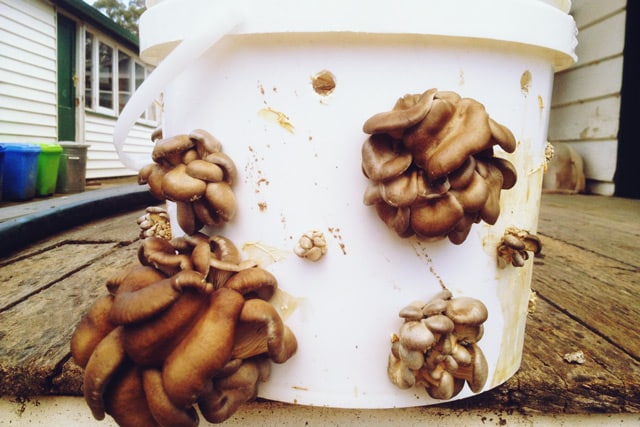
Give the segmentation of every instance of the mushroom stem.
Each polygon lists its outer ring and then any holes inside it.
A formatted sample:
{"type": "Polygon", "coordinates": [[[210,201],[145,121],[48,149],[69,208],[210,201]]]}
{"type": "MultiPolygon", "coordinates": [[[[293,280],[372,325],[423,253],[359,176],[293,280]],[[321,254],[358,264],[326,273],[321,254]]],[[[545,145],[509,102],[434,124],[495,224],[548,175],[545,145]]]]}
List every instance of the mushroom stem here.
{"type": "Polygon", "coordinates": [[[97,345],[86,366],[84,374],[84,398],[92,413],[95,419],[100,420],[104,419],[105,415],[105,405],[103,397],[107,386],[116,373],[121,364],[125,361],[126,356],[123,347],[123,327],[118,327],[113,330],[97,345]]]}

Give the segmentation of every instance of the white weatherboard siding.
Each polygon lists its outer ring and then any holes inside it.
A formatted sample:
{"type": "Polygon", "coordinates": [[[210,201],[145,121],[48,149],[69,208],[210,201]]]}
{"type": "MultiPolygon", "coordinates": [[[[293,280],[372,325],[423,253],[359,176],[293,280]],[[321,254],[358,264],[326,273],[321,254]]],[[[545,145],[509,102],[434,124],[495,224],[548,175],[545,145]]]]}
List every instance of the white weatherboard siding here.
{"type": "Polygon", "coordinates": [[[56,60],[56,31],[55,14],[52,6],[45,2],[34,0],[0,0],[0,142],[55,143],[57,140],[57,103],[56,60]]]}
{"type": "MultiPolygon", "coordinates": [[[[113,143],[112,133],[116,122],[114,118],[87,112],[85,118],[85,142],[90,145],[87,155],[87,178],[105,178],[131,175],[138,172],[125,168],[119,159],[113,143]]],[[[126,147],[128,151],[135,152],[149,153],[149,161],[151,162],[151,153],[153,146],[150,135],[154,128],[137,123],[129,133],[126,147]]]]}
{"type": "Polygon", "coordinates": [[[618,139],[626,11],[626,0],[573,0],[572,13],[579,29],[577,53],[579,60],[572,68],[556,74],[555,79],[549,130],[549,142],[568,142],[583,156],[588,183],[587,190],[592,193],[610,195],[614,194],[614,178],[618,145],[618,139]]]}

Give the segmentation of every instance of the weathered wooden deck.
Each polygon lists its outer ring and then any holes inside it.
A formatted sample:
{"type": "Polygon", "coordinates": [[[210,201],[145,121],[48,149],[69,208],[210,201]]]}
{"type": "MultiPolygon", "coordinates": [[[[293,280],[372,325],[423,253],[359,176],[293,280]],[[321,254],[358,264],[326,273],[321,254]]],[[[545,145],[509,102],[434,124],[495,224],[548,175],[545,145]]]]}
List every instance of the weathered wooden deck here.
{"type": "MultiPolygon", "coordinates": [[[[596,196],[544,195],[538,231],[543,243],[543,257],[535,259],[533,287],[536,293],[535,305],[529,316],[521,370],[503,385],[472,398],[438,406],[436,411],[482,410],[531,414],[640,413],[640,201],[596,196]],[[586,360],[582,365],[563,361],[563,355],[582,350],[586,360]]],[[[105,280],[130,262],[137,249],[138,227],[135,220],[142,212],[138,210],[89,223],[48,238],[0,261],[0,396],[80,395],[81,373],[70,357],[68,343],[79,317],[104,289],[105,280]]],[[[272,409],[286,404],[265,401],[252,404],[272,409]]]]}

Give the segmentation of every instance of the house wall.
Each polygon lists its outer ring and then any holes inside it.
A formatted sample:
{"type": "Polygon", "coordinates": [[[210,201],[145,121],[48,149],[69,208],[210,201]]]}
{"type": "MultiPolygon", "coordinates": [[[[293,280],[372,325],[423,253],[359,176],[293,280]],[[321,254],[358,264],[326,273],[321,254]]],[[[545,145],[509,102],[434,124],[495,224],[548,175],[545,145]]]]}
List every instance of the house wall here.
{"type": "MultiPolygon", "coordinates": [[[[47,143],[57,143],[57,46],[56,7],[47,1],[39,0],[0,0],[0,142],[47,143]]],[[[76,110],[77,118],[76,141],[90,145],[87,154],[87,178],[103,178],[133,175],[136,171],[128,169],[119,161],[112,139],[112,132],[118,117],[99,114],[83,108],[84,102],[84,49],[78,49],[76,69],[78,85],[76,92],[79,106],[76,110]]],[[[156,124],[139,122],[135,125],[127,137],[126,145],[130,151],[151,153],[153,147],[149,137],[156,124]]],[[[78,22],[78,28],[82,28],[83,22],[78,22]]],[[[89,27],[94,33],[100,31],[89,27]]],[[[72,14],[66,14],[73,20],[72,14]]],[[[82,37],[77,38],[82,44],[82,37]]]]}
{"type": "Polygon", "coordinates": [[[584,158],[587,192],[613,196],[620,115],[620,106],[626,10],[626,0],[573,0],[571,13],[576,21],[579,30],[577,50],[578,62],[570,69],[557,73],[555,77],[548,138],[550,142],[566,142],[573,146],[584,158]]]}
{"type": "Polygon", "coordinates": [[[30,0],[19,1],[11,0],[0,0],[0,142],[56,143],[57,137],[56,31],[55,13],[52,6],[40,1],[30,0]]]}

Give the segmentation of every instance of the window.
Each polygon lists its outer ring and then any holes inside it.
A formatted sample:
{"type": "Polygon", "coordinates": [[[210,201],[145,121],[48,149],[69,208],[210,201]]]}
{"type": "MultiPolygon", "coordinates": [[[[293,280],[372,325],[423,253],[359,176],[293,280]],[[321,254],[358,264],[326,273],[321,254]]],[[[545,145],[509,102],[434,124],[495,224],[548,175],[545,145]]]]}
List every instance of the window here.
{"type": "Polygon", "coordinates": [[[114,99],[114,89],[113,85],[114,67],[113,59],[114,49],[108,45],[99,41],[99,98],[98,96],[99,106],[108,109],[113,109],[114,107],[113,103],[114,99]]]}
{"type": "Polygon", "coordinates": [[[93,98],[93,78],[92,74],[93,66],[93,37],[91,33],[86,33],[85,44],[85,85],[84,83],[85,91],[85,107],[90,109],[94,109],[93,98]]]}
{"type": "MultiPolygon", "coordinates": [[[[135,90],[139,87],[150,72],[142,63],[135,60],[133,56],[106,41],[99,38],[96,34],[85,31],[85,79],[84,83],[85,95],[85,108],[101,113],[117,116],[123,109],[135,90]]],[[[154,104],[143,114],[142,119],[154,121],[158,120],[158,106],[154,104]]]]}

